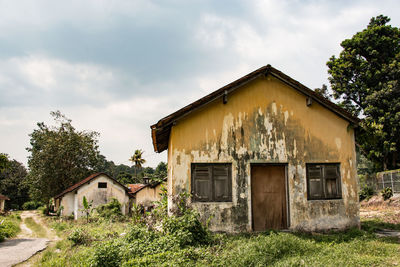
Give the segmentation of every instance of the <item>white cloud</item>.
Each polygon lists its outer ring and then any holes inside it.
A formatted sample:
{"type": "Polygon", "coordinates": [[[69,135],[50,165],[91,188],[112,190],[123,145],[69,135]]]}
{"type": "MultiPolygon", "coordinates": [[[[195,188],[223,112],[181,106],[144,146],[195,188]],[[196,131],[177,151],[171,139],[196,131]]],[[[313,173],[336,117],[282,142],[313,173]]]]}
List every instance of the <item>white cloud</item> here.
{"type": "Polygon", "coordinates": [[[184,0],[165,3],[143,0],[137,1],[75,0],[64,2],[44,0],[33,1],[21,0],[0,2],[0,134],[0,150],[25,163],[27,154],[25,149],[29,144],[29,135],[40,120],[51,124],[49,111],[60,110],[73,120],[73,124],[79,129],[95,130],[100,132],[100,150],[107,158],[118,163],[128,163],[127,159],[135,148],[144,148],[149,166],[155,166],[159,160],[166,160],[166,154],[155,154],[151,145],[150,125],[187,104],[264,65],[271,64],[311,88],[327,83],[326,62],[330,56],[340,52],[340,42],[366,27],[372,16],[384,14],[392,18],[392,25],[400,26],[400,6],[397,0],[373,1],[342,1],[250,0],[245,2],[243,10],[226,12],[217,8],[212,1],[187,4],[184,0]],[[138,73],[149,77],[136,77],[131,73],[138,73]],[[115,43],[110,38],[119,39],[115,43]]]}

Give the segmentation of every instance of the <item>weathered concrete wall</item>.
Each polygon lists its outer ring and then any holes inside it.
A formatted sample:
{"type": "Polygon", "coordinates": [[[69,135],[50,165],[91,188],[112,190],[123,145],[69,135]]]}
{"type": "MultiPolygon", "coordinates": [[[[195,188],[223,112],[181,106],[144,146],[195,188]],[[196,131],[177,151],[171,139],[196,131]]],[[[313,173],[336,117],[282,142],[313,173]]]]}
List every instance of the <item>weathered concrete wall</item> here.
{"type": "Polygon", "coordinates": [[[149,186],[146,187],[136,193],[135,203],[136,205],[151,206],[156,201],[160,201],[161,199],[160,195],[161,193],[161,184],[160,184],[152,188],[149,186]]]}
{"type": "Polygon", "coordinates": [[[224,105],[221,98],[181,119],[171,130],[168,151],[168,179],[169,207],[173,205],[171,196],[183,191],[191,192],[191,163],[210,162],[232,163],[232,203],[193,203],[194,207],[200,211],[204,220],[211,216],[210,226],[212,230],[233,232],[244,231],[251,231],[251,194],[250,163],[287,163],[290,229],[321,230],[335,228],[343,228],[359,224],[357,184],[355,161],[354,131],[347,121],[315,102],[308,108],[305,96],[275,78],[268,76],[256,80],[228,95],[228,103],[224,105]],[[340,163],[342,190],[342,199],[334,200],[307,200],[306,171],[306,163],[340,163]]]}
{"type": "Polygon", "coordinates": [[[0,211],[4,211],[5,201],[4,199],[0,199],[0,211]]]}
{"type": "Polygon", "coordinates": [[[69,216],[74,214],[74,203],[75,193],[73,192],[71,192],[64,195],[61,200],[61,206],[63,206],[62,215],[65,216],[69,216]]]}
{"type": "Polygon", "coordinates": [[[93,208],[94,208],[102,204],[105,204],[111,200],[111,198],[116,198],[121,204],[121,210],[123,214],[127,214],[129,211],[129,197],[123,187],[107,177],[108,176],[100,175],[93,180],[89,183],[82,186],[76,191],[71,192],[66,194],[62,197],[61,204],[64,208],[63,207],[62,215],[67,216],[74,214],[75,219],[84,216],[83,207],[83,197],[84,195],[89,202],[93,200],[93,208]],[[107,182],[107,188],[98,188],[98,182],[107,182]]]}
{"type": "Polygon", "coordinates": [[[81,186],[78,190],[76,195],[75,206],[75,210],[78,217],[84,216],[84,212],[80,211],[83,207],[83,196],[85,196],[89,202],[93,200],[93,207],[96,207],[100,205],[105,204],[111,200],[111,198],[116,198],[121,204],[121,210],[123,214],[127,214],[129,210],[129,197],[123,187],[107,177],[108,176],[100,175],[88,184],[81,186]],[[107,182],[107,188],[98,188],[98,182],[107,182]]]}

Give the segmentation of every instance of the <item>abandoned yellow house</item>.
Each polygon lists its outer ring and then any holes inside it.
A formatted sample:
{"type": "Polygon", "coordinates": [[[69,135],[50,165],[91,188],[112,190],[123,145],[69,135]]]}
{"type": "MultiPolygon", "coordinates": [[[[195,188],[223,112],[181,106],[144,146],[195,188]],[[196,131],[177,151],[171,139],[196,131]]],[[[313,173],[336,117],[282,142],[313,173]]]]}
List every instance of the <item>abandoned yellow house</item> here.
{"type": "Polygon", "coordinates": [[[0,195],[0,212],[4,212],[5,208],[5,202],[6,200],[10,200],[9,198],[1,194],[0,195]]]}
{"type": "Polygon", "coordinates": [[[129,213],[130,203],[130,198],[129,189],[110,176],[104,173],[95,173],[68,188],[61,193],[54,197],[55,205],[55,209],[58,210],[62,205],[61,216],[67,216],[74,215],[74,219],[84,216],[83,207],[83,197],[85,196],[89,202],[93,201],[91,206],[94,208],[100,205],[105,204],[113,198],[117,199],[121,204],[121,211],[124,215],[129,213]]]}
{"type": "Polygon", "coordinates": [[[287,229],[313,231],[332,229],[341,229],[359,225],[359,213],[354,132],[358,119],[328,100],[273,67],[267,65],[219,89],[160,120],[151,126],[154,151],[161,152],[168,149],[168,203],[169,209],[175,205],[173,197],[182,192],[190,192],[192,206],[200,212],[203,221],[210,219],[210,228],[214,231],[238,232],[243,231],[259,231],[267,229],[287,229]]]}
{"type": "Polygon", "coordinates": [[[144,207],[153,207],[156,201],[160,201],[161,199],[161,189],[164,182],[152,182],[154,183],[138,184],[129,184],[126,186],[130,189],[130,194],[133,198],[133,203],[137,204],[135,205],[140,205],[144,207]]]}

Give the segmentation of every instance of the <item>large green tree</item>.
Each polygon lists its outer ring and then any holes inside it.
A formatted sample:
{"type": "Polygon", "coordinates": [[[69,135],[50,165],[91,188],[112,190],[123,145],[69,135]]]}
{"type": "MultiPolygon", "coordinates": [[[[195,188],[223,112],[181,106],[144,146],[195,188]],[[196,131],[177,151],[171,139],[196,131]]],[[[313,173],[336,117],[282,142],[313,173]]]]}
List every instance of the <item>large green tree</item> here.
{"type": "Polygon", "coordinates": [[[8,155],[4,153],[0,153],[0,173],[5,170],[6,170],[7,166],[8,168],[9,162],[8,155]]]}
{"type": "Polygon", "coordinates": [[[27,171],[23,164],[15,160],[9,160],[7,169],[0,173],[0,193],[10,198],[10,200],[5,202],[6,208],[9,209],[22,209],[22,204],[29,200],[28,189],[28,184],[26,180],[27,176],[27,171]]]}
{"type": "Polygon", "coordinates": [[[366,157],[374,162],[379,169],[394,169],[400,166],[400,61],[400,29],[387,24],[391,20],[385,16],[381,15],[372,18],[366,29],[355,34],[352,38],[344,40],[341,44],[343,49],[338,57],[332,56],[327,63],[330,83],[333,93],[333,97],[339,101],[341,105],[356,116],[359,116],[362,120],[356,134],[358,148],[366,157]]]}
{"type": "Polygon", "coordinates": [[[98,166],[99,154],[97,140],[99,133],[91,131],[78,131],[72,126],[71,121],[58,111],[50,113],[56,122],[56,126],[47,126],[42,122],[37,124],[38,128],[33,131],[30,135],[30,141],[31,147],[26,149],[31,153],[28,159],[28,164],[30,171],[29,175],[30,193],[33,198],[48,203],[49,199],[89,175],[98,166]]]}

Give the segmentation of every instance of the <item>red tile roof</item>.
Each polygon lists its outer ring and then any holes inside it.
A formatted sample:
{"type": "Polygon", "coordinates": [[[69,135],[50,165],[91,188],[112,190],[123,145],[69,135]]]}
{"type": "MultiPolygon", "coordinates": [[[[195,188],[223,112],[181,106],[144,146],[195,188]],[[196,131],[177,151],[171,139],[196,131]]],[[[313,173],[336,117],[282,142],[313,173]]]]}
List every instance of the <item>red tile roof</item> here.
{"type": "Polygon", "coordinates": [[[101,175],[105,175],[106,176],[123,187],[128,194],[130,193],[128,189],[122,184],[110,176],[105,173],[99,172],[100,173],[96,173],[89,176],[77,183],[68,188],[53,198],[57,199],[63,196],[67,193],[71,192],[77,189],[83,185],[87,183],[101,175]]]}
{"type": "Polygon", "coordinates": [[[129,192],[130,194],[134,194],[142,189],[147,186],[149,185],[147,184],[128,184],[127,187],[129,188],[129,192]]]}
{"type": "Polygon", "coordinates": [[[10,200],[8,197],[1,194],[0,195],[0,200],[10,200]]]}

